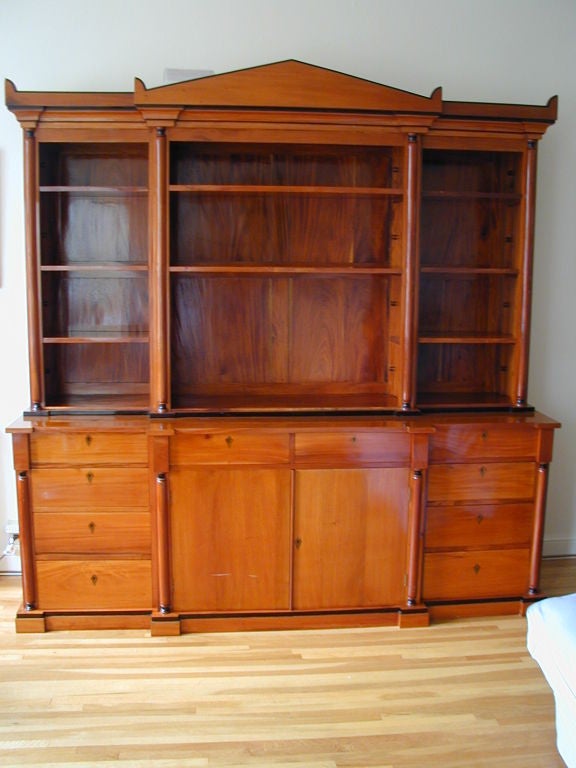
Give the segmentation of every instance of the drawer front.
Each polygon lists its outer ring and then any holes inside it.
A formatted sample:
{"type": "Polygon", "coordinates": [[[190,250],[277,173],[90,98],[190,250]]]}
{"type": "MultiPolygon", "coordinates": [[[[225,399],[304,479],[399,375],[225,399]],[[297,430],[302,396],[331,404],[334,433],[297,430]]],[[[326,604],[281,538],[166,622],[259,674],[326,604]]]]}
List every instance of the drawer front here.
{"type": "Polygon", "coordinates": [[[533,505],[528,503],[496,505],[492,504],[476,505],[432,506],[427,509],[425,544],[426,549],[474,548],[493,545],[497,546],[514,545],[528,547],[532,539],[533,517],[533,505]]]}
{"type": "Polygon", "coordinates": [[[247,464],[256,464],[271,465],[289,462],[289,434],[257,434],[245,432],[220,432],[200,434],[178,434],[172,439],[170,447],[170,459],[172,465],[247,464]]]}
{"type": "Polygon", "coordinates": [[[535,482],[535,465],[527,462],[517,463],[457,464],[437,465],[430,467],[428,475],[428,501],[433,502],[531,500],[534,494],[535,482]]]}
{"type": "Polygon", "coordinates": [[[38,608],[42,610],[137,609],[152,609],[151,581],[151,565],[149,560],[92,560],[80,561],[68,560],[50,561],[38,560],[37,567],[38,608]]]}
{"type": "Polygon", "coordinates": [[[150,528],[150,517],[148,512],[75,512],[60,511],[36,513],[34,517],[34,528],[35,548],[37,554],[145,554],[150,556],[151,541],[150,528]]]}
{"type": "Polygon", "coordinates": [[[32,502],[34,510],[86,509],[91,510],[144,507],[148,508],[149,498],[148,473],[146,469],[126,468],[80,467],[68,469],[36,469],[31,472],[31,482],[32,502]]]}
{"type": "Polygon", "coordinates": [[[118,464],[147,464],[148,458],[147,437],[143,434],[121,433],[86,432],[82,433],[35,434],[31,435],[31,461],[33,465],[56,465],[60,464],[73,465],[118,464]]]}
{"type": "Polygon", "coordinates": [[[536,429],[509,425],[487,423],[483,425],[438,425],[431,438],[430,451],[430,462],[454,462],[479,459],[536,459],[538,443],[538,433],[536,429]]]}
{"type": "Polygon", "coordinates": [[[396,432],[371,432],[298,433],[295,437],[295,457],[297,461],[304,463],[330,464],[339,463],[358,465],[367,464],[389,464],[407,466],[410,461],[410,439],[409,435],[396,432]]]}
{"type": "Polygon", "coordinates": [[[427,553],[424,559],[423,597],[426,601],[508,597],[516,597],[522,595],[527,590],[529,578],[529,548],[442,553],[427,553]]]}

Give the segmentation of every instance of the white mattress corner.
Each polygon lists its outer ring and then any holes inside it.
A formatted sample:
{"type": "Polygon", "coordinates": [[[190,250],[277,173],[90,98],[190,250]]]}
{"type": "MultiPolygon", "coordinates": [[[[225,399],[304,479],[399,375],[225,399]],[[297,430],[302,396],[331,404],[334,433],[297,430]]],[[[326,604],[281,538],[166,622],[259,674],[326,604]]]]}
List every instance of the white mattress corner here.
{"type": "Polygon", "coordinates": [[[531,655],[539,665],[554,694],[556,713],[557,744],[559,752],[568,768],[576,768],[576,593],[567,596],[547,598],[530,606],[526,612],[527,626],[527,646],[531,655]]]}

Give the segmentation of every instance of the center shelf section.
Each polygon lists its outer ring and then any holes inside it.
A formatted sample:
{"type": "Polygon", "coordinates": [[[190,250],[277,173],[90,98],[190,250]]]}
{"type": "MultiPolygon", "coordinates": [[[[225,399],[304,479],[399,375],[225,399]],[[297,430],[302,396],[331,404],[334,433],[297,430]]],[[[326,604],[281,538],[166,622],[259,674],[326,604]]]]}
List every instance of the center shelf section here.
{"type": "Polygon", "coordinates": [[[395,373],[401,356],[404,203],[403,150],[399,147],[363,147],[276,145],[199,144],[174,141],[170,146],[170,223],[171,389],[173,409],[231,411],[394,409],[401,405],[395,373]]]}

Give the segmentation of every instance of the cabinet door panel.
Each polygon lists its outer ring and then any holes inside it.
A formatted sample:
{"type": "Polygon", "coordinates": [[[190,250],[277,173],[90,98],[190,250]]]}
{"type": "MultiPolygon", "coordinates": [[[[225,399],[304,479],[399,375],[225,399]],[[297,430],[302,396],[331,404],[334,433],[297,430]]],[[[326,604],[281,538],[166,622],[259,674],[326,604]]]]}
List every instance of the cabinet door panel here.
{"type": "Polygon", "coordinates": [[[170,473],[172,558],[175,610],[231,611],[289,609],[290,605],[290,520],[291,476],[289,470],[253,469],[238,469],[197,470],[175,469],[170,473]]]}
{"type": "Polygon", "coordinates": [[[303,470],[296,473],[295,495],[296,499],[294,583],[294,609],[307,609],[372,607],[397,604],[404,599],[405,589],[409,487],[408,469],[303,470]]]}

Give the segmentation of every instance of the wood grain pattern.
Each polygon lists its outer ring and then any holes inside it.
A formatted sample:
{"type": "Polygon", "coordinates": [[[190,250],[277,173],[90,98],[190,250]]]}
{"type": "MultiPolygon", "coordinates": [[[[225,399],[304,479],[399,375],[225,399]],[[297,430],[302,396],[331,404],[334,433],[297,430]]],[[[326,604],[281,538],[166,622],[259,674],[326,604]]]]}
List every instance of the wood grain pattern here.
{"type": "MultiPolygon", "coordinates": [[[[19,599],[19,579],[0,577],[0,748],[6,765],[80,768],[149,766],[156,768],[238,768],[242,766],[328,768],[499,768],[563,768],[555,747],[553,696],[539,669],[526,652],[526,621],[521,615],[438,623],[426,629],[360,629],[222,634],[151,638],[145,630],[61,633],[39,636],[13,633],[13,618],[19,599]]],[[[548,592],[565,592],[576,587],[576,566],[573,560],[544,561],[544,585],[548,592]]]]}
{"type": "Polygon", "coordinates": [[[224,612],[231,611],[288,609],[290,605],[290,591],[291,479],[289,470],[263,469],[196,470],[176,468],[170,472],[173,593],[173,606],[175,610],[224,612]]]}
{"type": "Polygon", "coordinates": [[[299,609],[345,608],[401,605],[405,603],[408,548],[408,469],[378,469],[308,470],[296,471],[295,501],[294,608],[299,609]]]}
{"type": "Polygon", "coordinates": [[[82,509],[95,509],[104,510],[118,508],[148,508],[149,503],[148,480],[148,471],[144,468],[120,467],[84,466],[71,468],[37,469],[32,474],[32,503],[35,510],[54,511],[61,509],[77,510],[82,509]]]}
{"type": "Polygon", "coordinates": [[[429,471],[428,498],[429,502],[466,502],[478,500],[485,501],[528,500],[533,498],[536,481],[536,467],[534,463],[522,462],[513,464],[493,462],[484,464],[459,464],[433,465],[429,471]]]}

